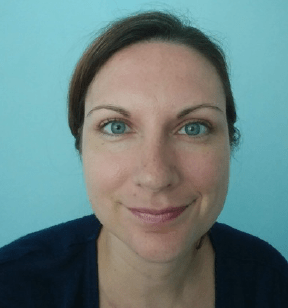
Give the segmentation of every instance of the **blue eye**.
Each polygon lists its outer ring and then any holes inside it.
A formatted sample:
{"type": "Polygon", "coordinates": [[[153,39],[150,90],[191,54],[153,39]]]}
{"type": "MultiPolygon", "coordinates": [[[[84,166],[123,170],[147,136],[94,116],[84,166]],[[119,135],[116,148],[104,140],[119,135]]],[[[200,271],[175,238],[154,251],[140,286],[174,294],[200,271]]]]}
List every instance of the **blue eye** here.
{"type": "Polygon", "coordinates": [[[189,136],[197,136],[206,134],[208,129],[206,125],[205,125],[200,122],[191,122],[193,123],[189,123],[183,126],[179,132],[183,131],[184,129],[184,134],[186,134],[189,136]]]}
{"type": "Polygon", "coordinates": [[[125,133],[126,127],[127,126],[123,121],[119,121],[113,120],[108,122],[103,125],[102,126],[104,132],[104,128],[107,130],[109,131],[103,133],[110,135],[119,135],[125,133]]]}
{"type": "MultiPolygon", "coordinates": [[[[104,123],[101,124],[100,127],[101,132],[104,134],[116,137],[121,135],[127,133],[127,128],[129,128],[127,124],[124,122],[120,120],[115,119],[113,120],[109,120],[104,123]]],[[[206,124],[202,124],[201,122],[190,122],[183,126],[179,131],[180,134],[185,134],[189,136],[194,136],[198,137],[200,135],[206,135],[209,129],[206,124]]]]}

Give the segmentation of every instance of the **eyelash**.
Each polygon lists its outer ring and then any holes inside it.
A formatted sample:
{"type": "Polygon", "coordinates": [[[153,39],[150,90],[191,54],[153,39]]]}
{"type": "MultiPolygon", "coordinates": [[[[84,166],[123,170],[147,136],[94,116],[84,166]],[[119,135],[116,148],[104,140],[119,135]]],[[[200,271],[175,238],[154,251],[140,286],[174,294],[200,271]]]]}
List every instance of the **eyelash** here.
{"type": "MultiPolygon", "coordinates": [[[[129,125],[126,121],[121,118],[112,118],[102,121],[98,126],[98,131],[100,131],[100,133],[104,135],[108,135],[110,137],[115,138],[123,136],[123,134],[127,134],[128,133],[119,134],[115,134],[105,133],[103,130],[105,126],[111,123],[116,122],[121,122],[125,124],[126,126],[130,126],[129,125]]],[[[211,133],[212,132],[212,128],[211,124],[206,121],[200,120],[196,120],[198,121],[189,121],[183,125],[181,127],[178,131],[178,132],[182,129],[187,125],[197,123],[202,125],[206,127],[207,132],[204,133],[199,136],[197,135],[192,136],[185,134],[189,137],[194,138],[200,138],[211,133]]]]}

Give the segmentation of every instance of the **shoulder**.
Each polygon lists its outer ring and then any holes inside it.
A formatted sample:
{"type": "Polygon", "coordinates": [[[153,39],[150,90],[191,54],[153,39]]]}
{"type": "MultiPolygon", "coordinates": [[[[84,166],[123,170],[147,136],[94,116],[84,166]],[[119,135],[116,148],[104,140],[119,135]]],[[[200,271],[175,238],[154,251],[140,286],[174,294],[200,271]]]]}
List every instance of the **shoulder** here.
{"type": "Polygon", "coordinates": [[[51,255],[59,253],[74,245],[84,243],[88,241],[90,237],[95,237],[100,226],[99,222],[94,215],[91,215],[56,225],[24,236],[1,248],[0,249],[0,266],[8,262],[12,262],[31,254],[51,254],[51,255]]]}
{"type": "Polygon", "coordinates": [[[252,261],[257,264],[269,267],[274,270],[288,277],[288,264],[285,258],[271,245],[267,242],[257,237],[242,231],[236,229],[225,224],[219,223],[215,223],[211,230],[211,237],[218,254],[223,258],[237,259],[244,261],[252,261]]]}
{"type": "Polygon", "coordinates": [[[210,238],[215,251],[216,261],[216,271],[217,299],[219,306],[232,307],[273,307],[277,308],[288,307],[288,264],[284,257],[273,247],[268,243],[255,236],[243,232],[224,224],[217,223],[211,228],[210,238]]]}
{"type": "Polygon", "coordinates": [[[96,266],[93,262],[96,252],[96,245],[95,241],[98,237],[101,226],[95,215],[90,215],[85,217],[64,223],[36,232],[27,235],[5,246],[0,249],[0,304],[1,308],[24,307],[50,307],[47,303],[51,303],[51,307],[72,307],[77,306],[82,307],[83,294],[89,289],[89,285],[94,284],[94,277],[91,271],[96,275],[96,266]],[[88,262],[90,266],[88,270],[86,265],[88,262]],[[77,288],[83,288],[81,292],[77,288]]]}

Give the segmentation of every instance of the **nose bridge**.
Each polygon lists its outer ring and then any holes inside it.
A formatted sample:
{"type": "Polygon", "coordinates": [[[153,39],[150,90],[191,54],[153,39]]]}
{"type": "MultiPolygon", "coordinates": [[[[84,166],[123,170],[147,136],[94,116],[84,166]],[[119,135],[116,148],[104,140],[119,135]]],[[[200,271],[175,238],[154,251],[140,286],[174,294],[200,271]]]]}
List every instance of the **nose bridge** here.
{"type": "Polygon", "coordinates": [[[154,135],[153,137],[148,137],[144,139],[141,145],[139,153],[139,168],[136,177],[136,181],[137,185],[150,190],[155,191],[159,191],[168,187],[171,187],[177,183],[179,179],[175,163],[175,155],[173,154],[173,150],[167,141],[165,141],[162,137],[154,135]]]}

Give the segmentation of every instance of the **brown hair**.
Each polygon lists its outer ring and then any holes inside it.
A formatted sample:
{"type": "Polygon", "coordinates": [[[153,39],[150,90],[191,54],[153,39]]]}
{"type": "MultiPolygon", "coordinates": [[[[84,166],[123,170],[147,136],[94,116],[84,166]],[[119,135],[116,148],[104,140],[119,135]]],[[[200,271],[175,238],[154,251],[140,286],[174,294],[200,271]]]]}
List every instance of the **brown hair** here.
{"type": "Polygon", "coordinates": [[[68,110],[69,126],[73,136],[75,137],[75,146],[81,156],[81,144],[82,130],[84,119],[84,109],[85,97],[89,86],[95,76],[110,57],[123,48],[138,42],[155,40],[182,44],[194,49],[201,53],[216,69],[222,81],[224,90],[226,97],[226,110],[229,133],[230,146],[233,151],[238,146],[240,137],[240,132],[234,125],[237,119],[236,110],[230,82],[224,53],[221,48],[206,35],[198,29],[186,24],[173,14],[155,11],[136,14],[117,21],[108,26],[88,47],[80,59],[76,67],[71,80],[68,99],[68,110]]]}

